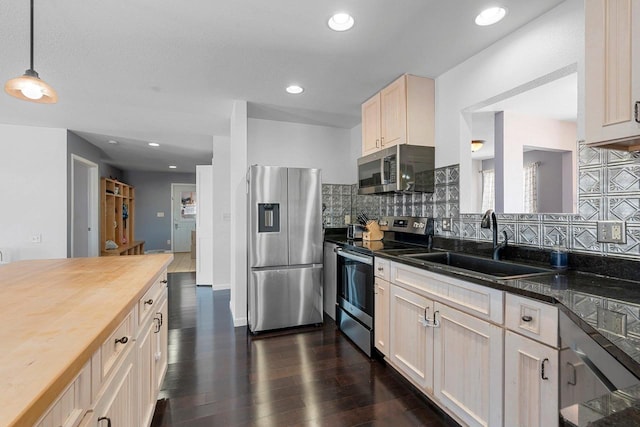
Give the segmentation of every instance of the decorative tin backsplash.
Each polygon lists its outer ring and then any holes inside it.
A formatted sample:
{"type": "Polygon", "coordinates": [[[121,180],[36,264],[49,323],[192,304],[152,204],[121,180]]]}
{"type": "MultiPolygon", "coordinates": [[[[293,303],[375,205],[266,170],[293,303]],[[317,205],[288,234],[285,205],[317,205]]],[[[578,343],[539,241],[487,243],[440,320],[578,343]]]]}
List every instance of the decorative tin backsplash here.
{"type": "MultiPolygon", "coordinates": [[[[640,161],[632,157],[631,153],[612,150],[591,148],[581,144],[579,148],[578,165],[578,198],[579,214],[497,214],[499,232],[506,230],[510,243],[541,248],[551,248],[559,234],[570,250],[576,252],[633,258],[640,258],[640,161]],[[626,244],[598,244],[596,229],[598,220],[617,220],[626,221],[626,244]]],[[[480,228],[482,214],[460,214],[460,196],[464,197],[464,190],[459,188],[459,165],[452,165],[435,170],[435,190],[433,194],[421,193],[398,193],[375,196],[357,196],[357,185],[323,185],[323,202],[327,207],[323,215],[326,227],[345,227],[344,215],[350,215],[354,222],[356,213],[365,212],[371,219],[389,215],[420,216],[429,216],[437,219],[452,218],[452,232],[442,232],[441,221],[436,221],[436,234],[441,236],[484,241],[491,241],[492,235],[491,230],[480,228]]]]}

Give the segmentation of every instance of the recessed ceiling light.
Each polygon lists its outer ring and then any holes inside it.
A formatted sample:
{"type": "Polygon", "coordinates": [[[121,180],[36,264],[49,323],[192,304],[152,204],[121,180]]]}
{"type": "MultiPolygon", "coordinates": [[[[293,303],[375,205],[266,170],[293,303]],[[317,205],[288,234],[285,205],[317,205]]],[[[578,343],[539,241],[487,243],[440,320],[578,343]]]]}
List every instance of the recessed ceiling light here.
{"type": "Polygon", "coordinates": [[[118,144],[118,141],[112,140],[108,140],[108,143],[111,144],[118,144]]]}
{"type": "Polygon", "coordinates": [[[301,94],[304,90],[301,86],[295,85],[291,85],[286,88],[286,91],[291,94],[301,94]]]}
{"type": "Polygon", "coordinates": [[[352,28],[354,24],[354,18],[347,13],[341,13],[337,13],[332,16],[328,21],[328,25],[332,30],[337,31],[346,31],[352,28]]]}
{"type": "Polygon", "coordinates": [[[169,165],[169,168],[171,169],[175,169],[178,167],[174,165],[169,165]]]}
{"type": "Polygon", "coordinates": [[[159,143],[151,142],[147,144],[150,146],[155,147],[159,147],[160,145],[159,143]]]}
{"type": "Polygon", "coordinates": [[[475,23],[480,26],[488,26],[494,24],[498,22],[504,18],[507,12],[505,8],[499,7],[492,7],[482,11],[475,19],[475,23]]]}

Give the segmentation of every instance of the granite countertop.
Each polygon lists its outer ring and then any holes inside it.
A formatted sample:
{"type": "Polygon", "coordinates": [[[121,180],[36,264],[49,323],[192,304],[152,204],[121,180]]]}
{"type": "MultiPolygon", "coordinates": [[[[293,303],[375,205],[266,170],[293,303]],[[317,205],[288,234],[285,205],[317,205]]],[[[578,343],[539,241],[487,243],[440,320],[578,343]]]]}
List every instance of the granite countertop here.
{"type": "MultiPolygon", "coordinates": [[[[406,253],[427,252],[426,246],[404,251],[392,250],[373,250],[376,256],[442,274],[458,277],[471,282],[555,304],[603,348],[631,372],[640,379],[640,282],[628,279],[637,277],[640,265],[638,261],[570,254],[570,270],[559,270],[553,274],[510,280],[499,279],[471,271],[434,263],[424,263],[401,256],[406,253]],[[604,329],[599,316],[604,309],[626,315],[626,330],[624,334],[615,334],[604,329]],[[603,271],[609,275],[596,274],[595,271],[603,271]]],[[[578,411],[581,420],[589,420],[578,425],[618,425],[616,419],[622,417],[640,419],[640,385],[611,393],[578,405],[578,411]]],[[[438,239],[435,250],[445,250],[477,254],[476,250],[489,258],[486,244],[456,240],[438,239]]],[[[548,267],[548,255],[525,248],[511,248],[507,256],[515,262],[542,267],[548,267]]],[[[339,235],[327,235],[324,240],[358,250],[367,249],[339,235]]]]}

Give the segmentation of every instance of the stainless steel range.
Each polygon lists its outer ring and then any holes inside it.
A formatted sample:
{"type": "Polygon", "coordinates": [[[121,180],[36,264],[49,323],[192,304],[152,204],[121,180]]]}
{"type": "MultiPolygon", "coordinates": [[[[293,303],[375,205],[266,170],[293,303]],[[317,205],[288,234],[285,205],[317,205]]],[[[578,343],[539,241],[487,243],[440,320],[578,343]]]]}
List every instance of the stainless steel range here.
{"type": "Polygon", "coordinates": [[[374,335],[374,261],[376,252],[386,250],[402,250],[421,247],[398,240],[387,240],[387,237],[401,239],[403,234],[422,235],[433,235],[433,219],[416,217],[384,217],[379,222],[381,229],[387,232],[395,231],[395,235],[386,233],[384,241],[369,242],[365,241],[352,241],[340,248],[336,248],[337,258],[337,299],[336,322],[340,330],[368,355],[372,355],[374,335]]]}

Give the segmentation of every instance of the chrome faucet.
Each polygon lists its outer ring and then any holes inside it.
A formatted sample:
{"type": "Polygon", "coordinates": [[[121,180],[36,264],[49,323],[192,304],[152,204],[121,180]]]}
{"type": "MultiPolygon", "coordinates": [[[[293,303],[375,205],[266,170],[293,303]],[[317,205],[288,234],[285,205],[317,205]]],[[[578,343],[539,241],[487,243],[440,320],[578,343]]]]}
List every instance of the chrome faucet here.
{"type": "Polygon", "coordinates": [[[491,227],[493,234],[493,251],[492,258],[495,260],[500,260],[500,255],[502,250],[506,247],[508,242],[508,238],[507,234],[505,230],[501,231],[504,237],[504,241],[498,244],[498,232],[497,219],[494,211],[490,209],[485,212],[485,213],[482,219],[481,224],[481,228],[490,229],[491,227]]]}

